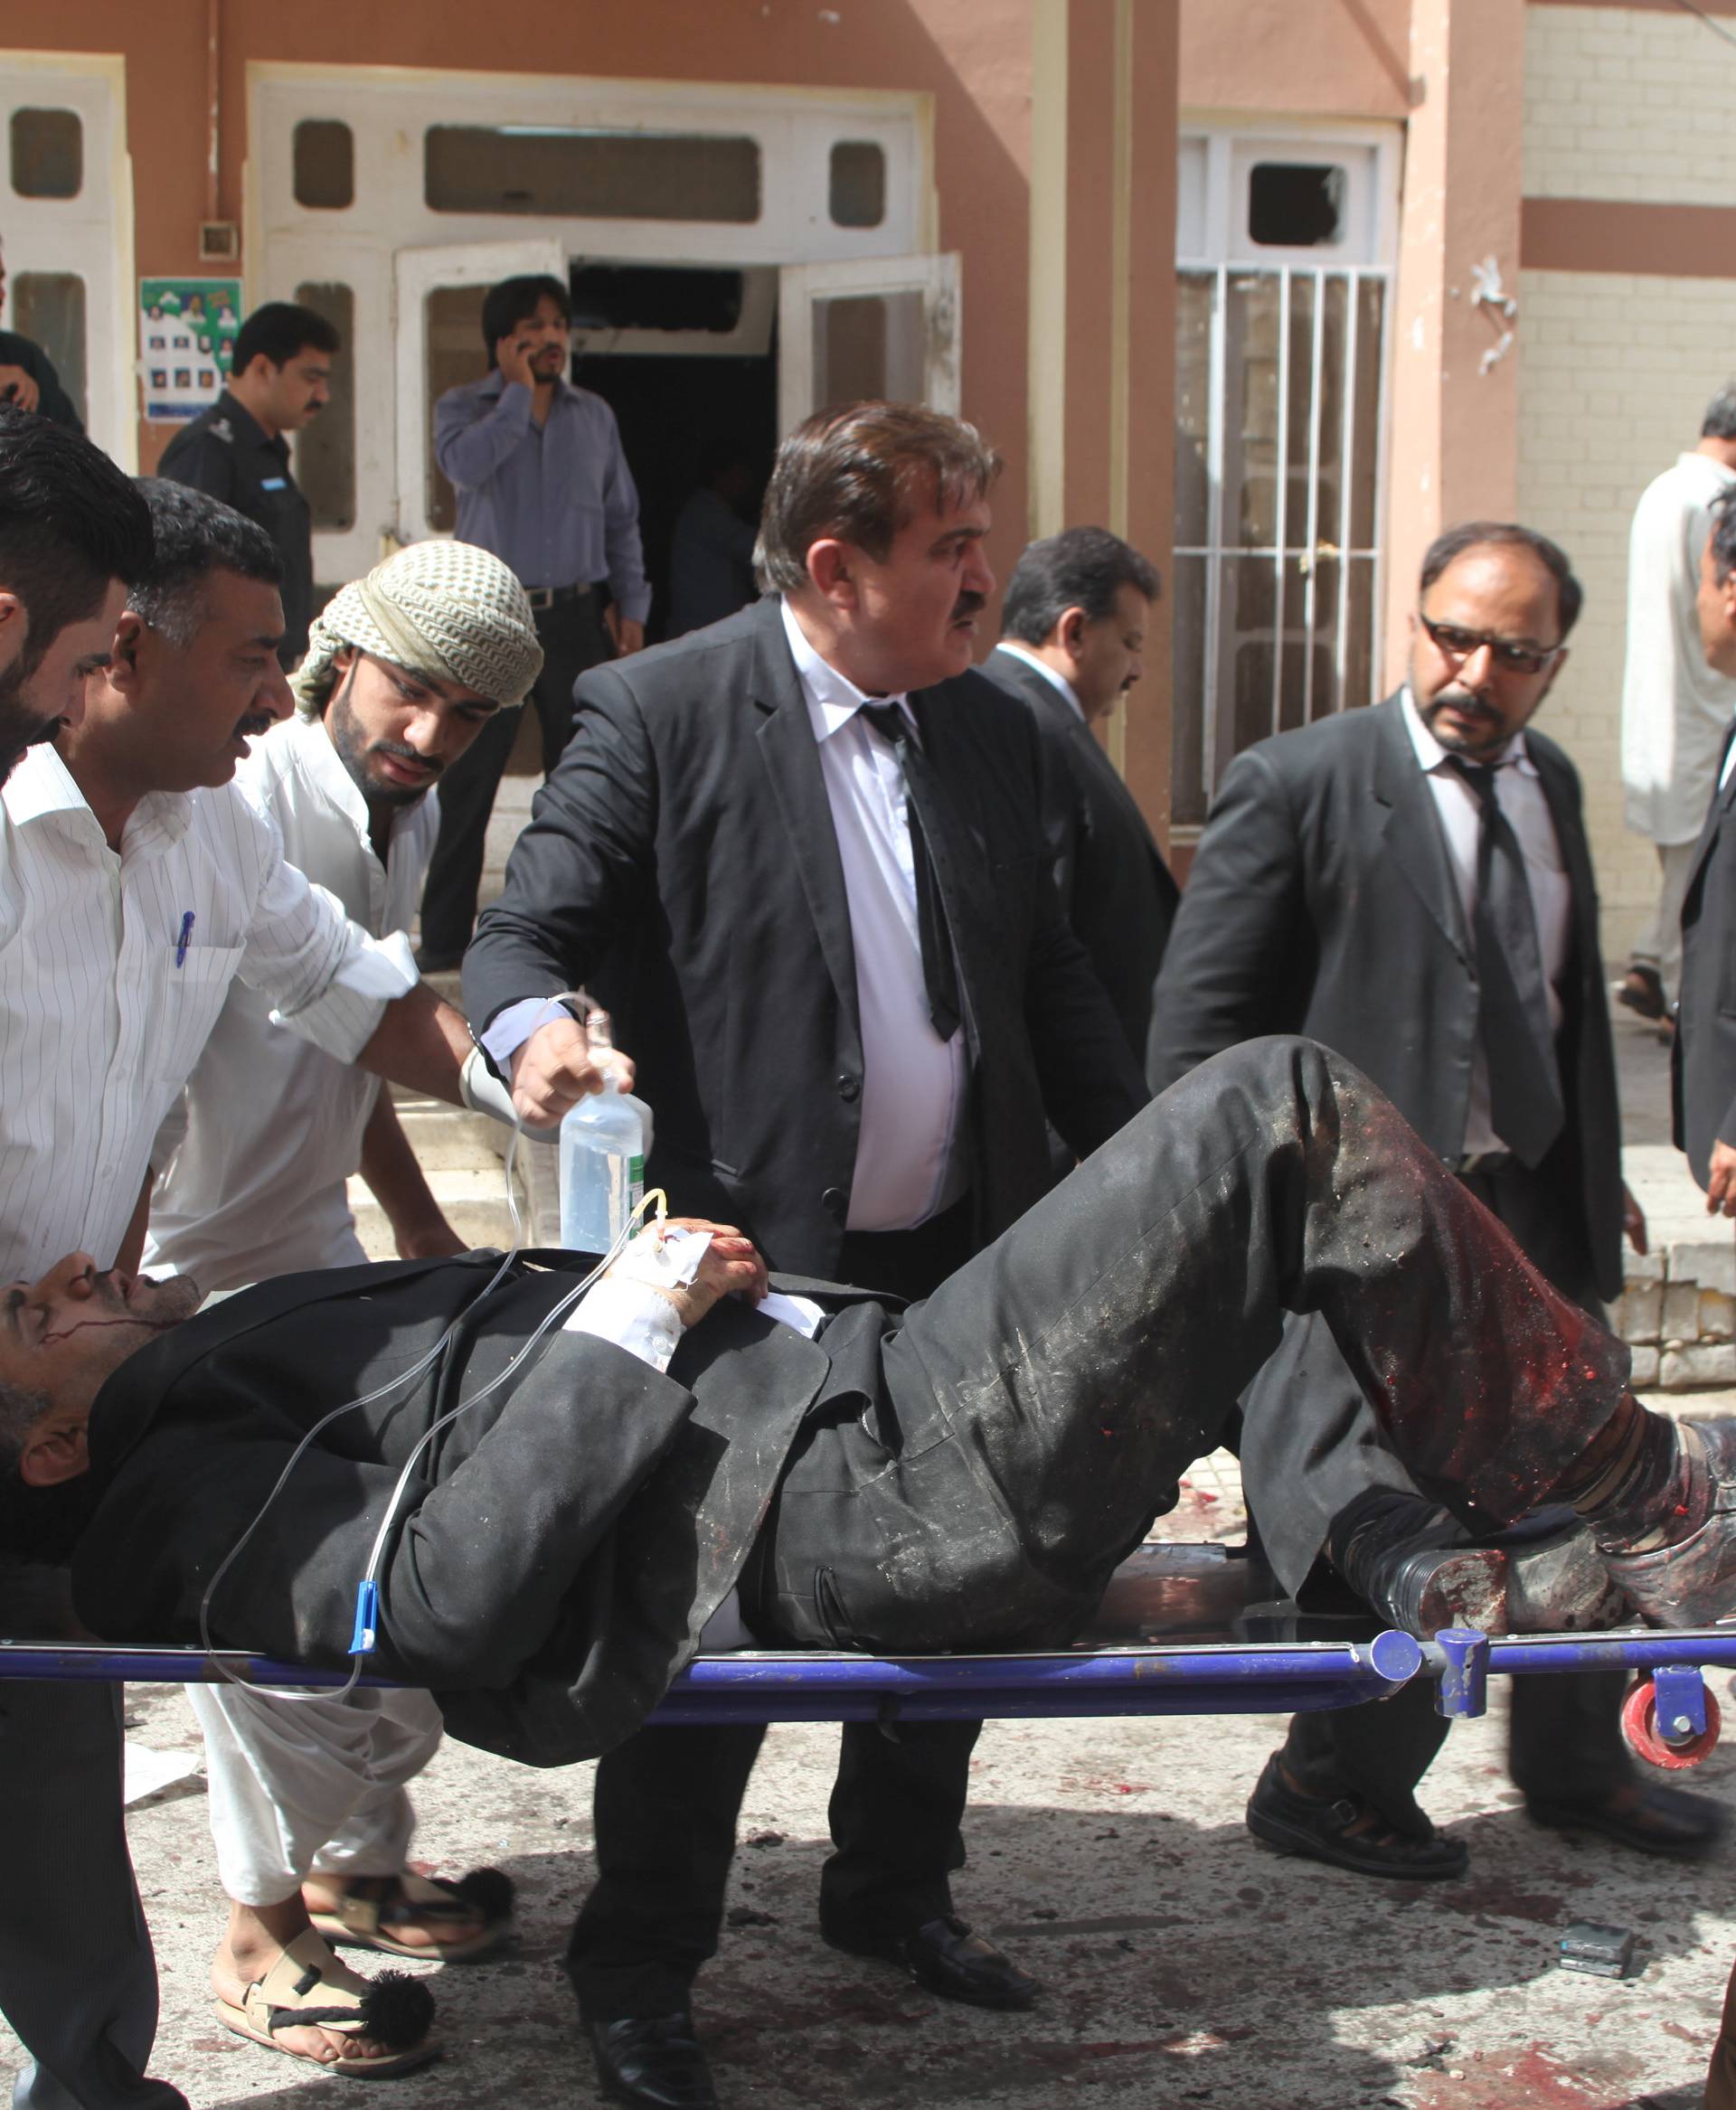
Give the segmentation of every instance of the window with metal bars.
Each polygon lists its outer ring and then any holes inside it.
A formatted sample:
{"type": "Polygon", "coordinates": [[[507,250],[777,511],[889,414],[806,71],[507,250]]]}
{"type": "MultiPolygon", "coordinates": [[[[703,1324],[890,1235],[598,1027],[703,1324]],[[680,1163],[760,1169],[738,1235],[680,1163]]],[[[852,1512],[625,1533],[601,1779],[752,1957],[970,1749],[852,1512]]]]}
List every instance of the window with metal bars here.
{"type": "MultiPolygon", "coordinates": [[[[1184,262],[1178,272],[1172,823],[1184,829],[1202,824],[1228,760],[1255,741],[1375,697],[1381,598],[1381,528],[1389,272],[1382,263],[1341,262],[1343,244],[1332,262],[1184,262]]],[[[1200,212],[1181,250],[1216,247],[1232,255],[1249,224],[1242,193],[1254,174],[1269,167],[1246,146],[1226,146],[1212,184],[1198,170],[1193,187],[1200,212]],[[1212,190],[1218,193],[1227,239],[1212,243],[1204,216],[1212,190]]]]}

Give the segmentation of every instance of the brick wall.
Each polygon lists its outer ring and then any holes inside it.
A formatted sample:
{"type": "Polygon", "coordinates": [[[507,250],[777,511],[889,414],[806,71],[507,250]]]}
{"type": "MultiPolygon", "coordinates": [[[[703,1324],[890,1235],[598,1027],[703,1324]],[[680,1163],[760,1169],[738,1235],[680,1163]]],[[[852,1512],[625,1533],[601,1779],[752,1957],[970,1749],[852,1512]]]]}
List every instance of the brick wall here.
{"type": "Polygon", "coordinates": [[[1664,203],[1731,204],[1736,190],[1736,50],[1690,14],[1609,6],[1532,6],[1526,10],[1524,186],[1527,196],[1591,197],[1664,203]]]}
{"type": "MultiPolygon", "coordinates": [[[[1518,495],[1521,517],[1562,541],[1588,589],[1571,659],[1539,721],[1571,752],[1582,773],[1603,903],[1606,955],[1621,959],[1648,909],[1656,878],[1652,848],[1623,826],[1619,761],[1619,700],[1624,643],[1628,531],[1632,509],[1646,484],[1696,439],[1703,405],[1736,367],[1736,280],[1533,270],[1520,273],[1518,495]]],[[[1527,8],[1524,147],[1526,195],[1728,205],[1736,194],[1736,53],[1693,17],[1637,8],[1541,5],[1527,8]]]]}

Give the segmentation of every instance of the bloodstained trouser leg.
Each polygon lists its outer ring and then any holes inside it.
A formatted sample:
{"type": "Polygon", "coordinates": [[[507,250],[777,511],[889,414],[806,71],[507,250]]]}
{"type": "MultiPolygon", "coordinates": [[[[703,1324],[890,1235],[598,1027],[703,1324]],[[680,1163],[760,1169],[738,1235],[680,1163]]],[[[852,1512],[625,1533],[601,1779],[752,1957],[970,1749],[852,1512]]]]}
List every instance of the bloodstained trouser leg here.
{"type": "Polygon", "coordinates": [[[1439,1498],[1510,1521],[1549,1494],[1617,1408],[1627,1385],[1627,1350],[1545,1280],[1358,1070],[1314,1043],[1273,1038],[1228,1050],[1181,1080],[906,1319],[883,1351],[897,1446],[882,1450],[859,1420],[819,1432],[785,1477],[766,1576],[786,1631],[802,1627],[818,1558],[859,1640],[897,1650],[983,1647],[1061,1637],[1082,1624],[1114,1568],[1173,1500],[1179,1474],[1214,1445],[1240,1392],[1276,1344],[1285,1312],[1319,1310],[1410,1472],[1439,1498]],[[845,1527],[844,1494],[873,1525],[845,1527]]]}

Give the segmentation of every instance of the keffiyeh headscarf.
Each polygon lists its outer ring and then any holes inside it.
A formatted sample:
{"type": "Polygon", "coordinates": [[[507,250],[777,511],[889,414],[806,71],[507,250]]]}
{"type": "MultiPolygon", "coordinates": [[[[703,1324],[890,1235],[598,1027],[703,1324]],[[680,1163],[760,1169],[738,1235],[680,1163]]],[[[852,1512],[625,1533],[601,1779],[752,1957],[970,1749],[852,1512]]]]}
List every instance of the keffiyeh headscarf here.
{"type": "Polygon", "coordinates": [[[528,598],[514,573],[498,558],[478,547],[454,541],[432,540],[407,546],[338,592],[311,626],[308,651],[292,683],[300,710],[312,716],[322,711],[335,687],[335,657],[347,645],[357,647],[416,674],[456,683],[505,706],[522,704],[542,668],[543,658],[528,598]]]}

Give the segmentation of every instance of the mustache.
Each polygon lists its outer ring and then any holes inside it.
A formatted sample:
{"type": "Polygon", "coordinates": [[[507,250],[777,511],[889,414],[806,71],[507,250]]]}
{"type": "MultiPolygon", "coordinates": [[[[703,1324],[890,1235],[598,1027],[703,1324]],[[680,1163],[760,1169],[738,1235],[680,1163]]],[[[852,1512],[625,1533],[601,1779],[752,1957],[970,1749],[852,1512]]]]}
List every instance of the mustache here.
{"type": "Polygon", "coordinates": [[[1449,708],[1467,717],[1482,717],[1499,722],[1500,713],[1481,698],[1457,685],[1450,685],[1435,693],[1427,710],[1430,715],[1443,708],[1449,708]]]}
{"type": "Polygon", "coordinates": [[[241,738],[259,736],[269,731],[276,720],[270,712],[250,712],[241,719],[236,727],[235,737],[241,738]]]}
{"type": "Polygon", "coordinates": [[[960,594],[955,605],[950,620],[954,623],[975,617],[987,606],[987,596],[971,589],[967,589],[960,594]]]}
{"type": "Polygon", "coordinates": [[[431,777],[438,777],[444,766],[440,759],[422,755],[403,745],[382,740],[373,744],[368,752],[389,756],[421,770],[431,777]]]}

